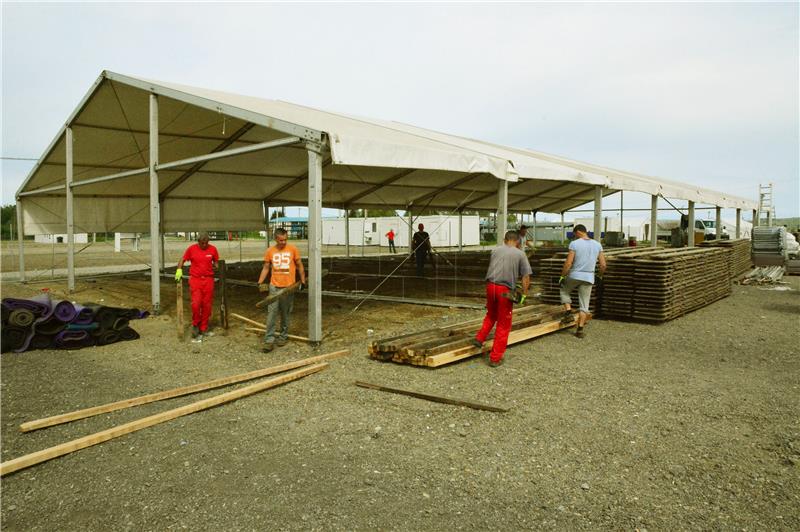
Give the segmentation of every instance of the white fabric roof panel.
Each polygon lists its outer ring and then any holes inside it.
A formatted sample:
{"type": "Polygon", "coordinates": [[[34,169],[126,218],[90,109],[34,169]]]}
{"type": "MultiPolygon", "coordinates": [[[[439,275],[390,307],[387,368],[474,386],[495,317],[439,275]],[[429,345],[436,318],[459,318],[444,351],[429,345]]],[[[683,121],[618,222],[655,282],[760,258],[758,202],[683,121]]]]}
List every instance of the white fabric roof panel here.
{"type": "MultiPolygon", "coordinates": [[[[104,71],[68,120],[74,136],[75,182],[148,166],[149,93],[159,94],[159,158],[161,163],[293,136],[314,141],[327,139],[329,150],[323,154],[323,206],[456,209],[496,209],[499,179],[509,180],[509,210],[560,212],[592,201],[594,185],[603,185],[607,194],[623,189],[732,207],[754,208],[753,202],[688,185],[615,170],[537,152],[506,147],[393,122],[354,117],[283,102],[142,79],[104,71]]],[[[261,228],[262,199],[272,206],[305,204],[307,200],[307,155],[302,143],[207,162],[187,178],[188,166],[159,171],[160,192],[166,205],[162,212],[165,230],[190,229],[186,223],[198,223],[197,227],[212,228],[208,223],[223,223],[231,230],[261,228]],[[209,216],[206,220],[178,210],[181,205],[192,211],[207,209],[209,216]]],[[[122,179],[75,187],[76,217],[97,231],[149,231],[146,209],[141,219],[129,211],[145,204],[149,193],[147,173],[122,179]]],[[[18,192],[25,195],[26,234],[63,224],[65,205],[63,188],[29,197],[26,192],[64,184],[64,131],[63,127],[18,192]]]]}

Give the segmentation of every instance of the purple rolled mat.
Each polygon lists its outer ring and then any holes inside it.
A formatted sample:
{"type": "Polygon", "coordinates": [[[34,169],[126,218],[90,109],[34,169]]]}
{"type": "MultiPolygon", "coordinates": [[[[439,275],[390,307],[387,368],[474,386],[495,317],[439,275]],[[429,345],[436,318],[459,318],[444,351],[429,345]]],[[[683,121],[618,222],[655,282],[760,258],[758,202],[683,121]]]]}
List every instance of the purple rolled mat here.
{"type": "Polygon", "coordinates": [[[78,312],[75,317],[72,321],[72,323],[77,324],[90,324],[94,319],[94,311],[89,307],[80,304],[76,304],[74,309],[78,312]]]}
{"type": "MultiPolygon", "coordinates": [[[[49,315],[52,307],[50,305],[42,303],[38,301],[25,299],[11,298],[3,298],[2,303],[10,310],[25,309],[31,311],[37,316],[42,316],[49,315]]],[[[39,299],[41,296],[37,296],[39,299]]]]}
{"type": "Polygon", "coordinates": [[[40,313],[35,312],[37,316],[45,318],[50,316],[52,314],[53,310],[52,298],[49,292],[43,292],[33,297],[26,300],[35,304],[41,305],[44,310],[40,313]]]}
{"type": "Polygon", "coordinates": [[[94,345],[95,339],[86,331],[66,331],[66,330],[57,334],[54,339],[54,346],[60,349],[78,349],[94,345]]]}
{"type": "Polygon", "coordinates": [[[55,301],[54,304],[53,315],[61,321],[65,323],[71,322],[77,315],[77,311],[71,302],[65,300],[55,301]]]}
{"type": "Polygon", "coordinates": [[[29,347],[30,342],[34,335],[34,331],[32,327],[25,330],[25,338],[22,344],[16,349],[14,349],[14,352],[19,353],[26,351],[29,347]]]}

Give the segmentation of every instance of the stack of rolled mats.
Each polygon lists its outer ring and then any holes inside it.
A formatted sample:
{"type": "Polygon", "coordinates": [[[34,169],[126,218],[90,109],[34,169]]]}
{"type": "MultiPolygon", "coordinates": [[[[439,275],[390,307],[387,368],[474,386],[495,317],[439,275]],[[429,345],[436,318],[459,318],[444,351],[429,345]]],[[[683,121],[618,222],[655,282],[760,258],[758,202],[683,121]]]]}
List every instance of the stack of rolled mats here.
{"type": "Polygon", "coordinates": [[[62,300],[53,300],[47,292],[30,299],[4,298],[0,304],[2,312],[2,331],[0,335],[2,342],[2,352],[12,351],[17,353],[37,349],[77,349],[97,345],[105,345],[124,340],[134,340],[139,338],[139,334],[129,326],[129,321],[146,317],[150,313],[133,308],[118,308],[88,303],[81,305],[62,300]]]}

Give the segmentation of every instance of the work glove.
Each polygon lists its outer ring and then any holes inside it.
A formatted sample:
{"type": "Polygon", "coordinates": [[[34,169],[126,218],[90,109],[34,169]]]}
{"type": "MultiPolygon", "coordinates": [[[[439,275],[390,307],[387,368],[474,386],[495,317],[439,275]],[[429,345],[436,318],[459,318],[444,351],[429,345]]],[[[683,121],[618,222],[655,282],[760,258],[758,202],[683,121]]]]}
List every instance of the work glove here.
{"type": "Polygon", "coordinates": [[[263,293],[269,291],[269,285],[265,283],[260,283],[258,286],[259,292],[263,293]]]}
{"type": "Polygon", "coordinates": [[[178,268],[175,273],[175,277],[174,277],[176,282],[180,282],[183,276],[183,272],[182,268],[178,268]]]}
{"type": "Polygon", "coordinates": [[[519,305],[524,305],[525,301],[526,301],[527,295],[523,294],[520,294],[519,301],[519,305]]]}
{"type": "Polygon", "coordinates": [[[558,283],[560,287],[563,287],[565,282],[565,277],[560,275],[558,283]]]}

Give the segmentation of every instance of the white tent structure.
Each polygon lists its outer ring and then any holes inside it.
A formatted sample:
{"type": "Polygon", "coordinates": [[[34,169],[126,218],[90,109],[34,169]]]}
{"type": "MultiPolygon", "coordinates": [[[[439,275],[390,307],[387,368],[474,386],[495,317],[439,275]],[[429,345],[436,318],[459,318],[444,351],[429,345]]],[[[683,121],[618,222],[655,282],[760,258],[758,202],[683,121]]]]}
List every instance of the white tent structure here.
{"type": "MultiPolygon", "coordinates": [[[[164,253],[156,244],[164,231],[208,229],[249,230],[264,228],[266,207],[284,205],[309,205],[309,339],[321,341],[321,207],[356,208],[446,209],[457,213],[467,209],[497,210],[500,234],[504,232],[507,211],[560,213],[593,200],[596,218],[604,196],[623,189],[651,193],[655,205],[659,196],[689,200],[691,217],[695,200],[726,208],[754,208],[756,203],[688,185],[622,172],[530,151],[505,147],[397,123],[336,114],[299,105],[150,80],[104,71],[65,122],[16,194],[19,234],[64,233],[68,235],[68,288],[74,289],[74,232],[149,232],[151,236],[152,302],[154,313],[159,311],[159,267],[164,253]]],[[[20,278],[24,280],[24,260],[20,249],[20,278]]]]}

